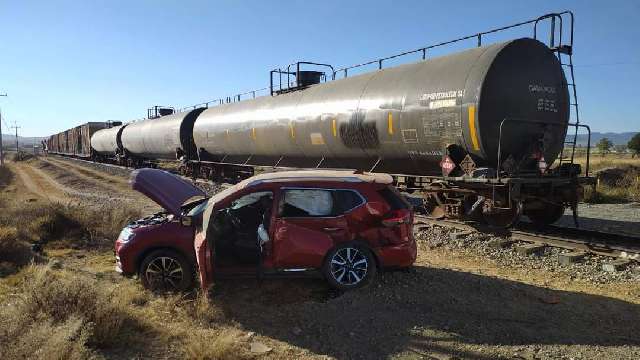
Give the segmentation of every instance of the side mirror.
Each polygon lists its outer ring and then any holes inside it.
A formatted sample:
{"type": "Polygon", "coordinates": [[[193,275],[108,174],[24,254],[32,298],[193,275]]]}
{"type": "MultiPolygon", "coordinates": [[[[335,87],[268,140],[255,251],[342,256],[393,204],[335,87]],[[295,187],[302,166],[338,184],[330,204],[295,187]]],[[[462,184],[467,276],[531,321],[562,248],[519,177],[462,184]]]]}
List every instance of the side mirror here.
{"type": "Polygon", "coordinates": [[[192,226],[192,220],[193,220],[191,216],[183,216],[180,218],[180,222],[182,226],[188,227],[192,226]]]}

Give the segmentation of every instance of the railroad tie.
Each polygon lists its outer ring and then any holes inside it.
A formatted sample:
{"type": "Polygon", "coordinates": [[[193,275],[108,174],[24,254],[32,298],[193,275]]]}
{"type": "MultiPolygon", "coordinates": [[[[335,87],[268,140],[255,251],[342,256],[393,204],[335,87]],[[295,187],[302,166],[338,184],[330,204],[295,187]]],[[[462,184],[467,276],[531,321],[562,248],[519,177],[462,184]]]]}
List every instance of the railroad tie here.
{"type": "Polygon", "coordinates": [[[578,262],[583,259],[586,255],[586,252],[580,251],[573,251],[575,252],[563,253],[558,255],[558,262],[562,265],[569,265],[578,262]]]}
{"type": "Polygon", "coordinates": [[[487,245],[490,247],[499,249],[503,249],[508,247],[517,241],[510,239],[496,239],[489,241],[487,245]]]}
{"type": "Polygon", "coordinates": [[[519,245],[515,247],[516,252],[521,255],[540,255],[544,250],[546,246],[546,245],[537,244],[533,243],[529,243],[527,244],[519,245]]]}
{"type": "Polygon", "coordinates": [[[450,238],[451,240],[455,240],[460,239],[466,237],[475,233],[475,231],[470,230],[466,231],[454,232],[450,233],[450,238]]]}
{"type": "Polygon", "coordinates": [[[627,265],[631,263],[631,260],[625,259],[617,259],[619,260],[614,260],[610,262],[606,263],[602,265],[602,270],[606,272],[616,272],[625,268],[626,268],[627,265]]]}

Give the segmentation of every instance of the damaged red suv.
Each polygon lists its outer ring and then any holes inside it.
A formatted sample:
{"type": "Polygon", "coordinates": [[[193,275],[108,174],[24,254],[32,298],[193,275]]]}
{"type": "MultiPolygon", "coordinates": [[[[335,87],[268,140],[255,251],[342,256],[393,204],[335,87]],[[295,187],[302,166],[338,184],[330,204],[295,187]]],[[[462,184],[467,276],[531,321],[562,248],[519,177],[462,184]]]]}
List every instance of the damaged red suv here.
{"type": "MultiPolygon", "coordinates": [[[[417,249],[412,230],[413,216],[410,205],[392,185],[392,177],[381,174],[361,174],[350,171],[313,170],[268,173],[252,177],[225,190],[209,199],[195,234],[195,249],[202,289],[208,289],[215,277],[246,276],[267,277],[271,276],[320,274],[332,287],[344,290],[360,287],[373,279],[378,269],[388,267],[409,267],[415,262],[417,249]]],[[[187,215],[183,223],[199,223],[187,215]]]]}

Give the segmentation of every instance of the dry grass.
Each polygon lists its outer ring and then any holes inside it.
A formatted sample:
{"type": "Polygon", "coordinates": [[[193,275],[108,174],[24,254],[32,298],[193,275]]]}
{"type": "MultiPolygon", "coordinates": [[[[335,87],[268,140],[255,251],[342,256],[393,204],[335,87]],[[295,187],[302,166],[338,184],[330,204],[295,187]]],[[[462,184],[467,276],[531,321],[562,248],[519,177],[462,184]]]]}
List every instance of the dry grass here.
{"type": "Polygon", "coordinates": [[[10,155],[9,158],[12,162],[27,161],[36,158],[32,153],[28,153],[23,151],[18,151],[20,152],[15,152],[10,155]]]}
{"type": "Polygon", "coordinates": [[[13,173],[8,167],[3,165],[4,166],[0,166],[0,189],[4,188],[6,186],[11,183],[15,175],[13,173]]]}
{"type": "Polygon", "coordinates": [[[121,345],[126,340],[119,336],[121,329],[130,316],[122,299],[114,292],[114,288],[99,286],[96,281],[64,270],[53,270],[50,266],[35,265],[27,268],[22,272],[22,281],[12,299],[0,310],[0,323],[4,331],[0,333],[0,358],[25,358],[40,357],[52,350],[60,359],[72,354],[81,358],[91,357],[92,353],[88,346],[99,348],[116,344],[121,345]],[[42,329],[46,329],[57,336],[49,340],[43,342],[42,329]],[[32,338],[24,336],[25,329],[34,334],[32,338]]]}
{"type": "Polygon", "coordinates": [[[12,277],[12,292],[0,295],[0,359],[32,358],[61,359],[91,359],[115,352],[128,354],[127,358],[159,347],[177,352],[177,357],[189,359],[249,359],[247,339],[234,325],[226,322],[215,305],[209,303],[206,297],[195,294],[158,297],[143,289],[137,282],[127,281],[115,283],[65,268],[59,269],[51,265],[30,265],[12,277]]]}
{"type": "Polygon", "coordinates": [[[111,246],[114,240],[125,224],[138,217],[140,213],[125,207],[99,210],[89,207],[77,205],[64,205],[56,203],[45,204],[31,203],[15,203],[9,205],[0,215],[0,226],[16,227],[18,232],[18,239],[29,242],[43,244],[55,242],[59,242],[58,246],[69,246],[80,247],[111,246]]]}
{"type": "Polygon", "coordinates": [[[239,339],[242,336],[238,330],[230,329],[216,332],[211,330],[196,330],[187,337],[183,345],[183,354],[185,359],[194,360],[221,360],[244,359],[248,358],[242,351],[239,339]]]}
{"type": "Polygon", "coordinates": [[[29,264],[34,258],[34,254],[29,244],[18,238],[18,231],[13,227],[0,226],[0,277],[8,275],[16,272],[18,268],[29,264]]]}
{"type": "Polygon", "coordinates": [[[94,359],[98,358],[94,352],[86,346],[90,331],[81,319],[73,317],[66,321],[56,324],[49,321],[43,321],[29,325],[23,328],[18,332],[16,328],[10,328],[11,334],[16,337],[4,339],[0,347],[0,356],[4,359],[30,359],[77,360],[94,359]]]}
{"type": "MultiPolygon", "coordinates": [[[[624,175],[614,181],[600,181],[596,189],[586,188],[584,201],[588,203],[623,203],[631,201],[640,201],[640,157],[633,158],[629,155],[610,154],[604,157],[598,155],[590,157],[590,175],[598,177],[598,173],[606,169],[622,169],[624,175]]],[[[584,173],[586,162],[586,156],[576,157],[576,162],[581,164],[584,173]]]]}
{"type": "MultiPolygon", "coordinates": [[[[597,155],[592,155],[590,158],[590,172],[594,172],[606,168],[616,167],[635,166],[640,166],[640,157],[633,158],[627,154],[622,155],[616,154],[610,154],[604,157],[597,155]]],[[[579,156],[575,158],[575,162],[580,164],[584,173],[586,164],[586,156],[579,156]]]]}

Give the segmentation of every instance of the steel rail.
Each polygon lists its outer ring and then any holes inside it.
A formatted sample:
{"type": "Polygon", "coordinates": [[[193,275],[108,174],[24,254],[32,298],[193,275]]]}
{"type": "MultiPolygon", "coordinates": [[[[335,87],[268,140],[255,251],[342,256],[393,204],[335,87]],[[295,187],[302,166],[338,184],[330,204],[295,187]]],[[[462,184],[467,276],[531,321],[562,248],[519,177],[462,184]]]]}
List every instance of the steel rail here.
{"type": "Polygon", "coordinates": [[[544,232],[533,229],[532,225],[521,225],[515,229],[503,229],[490,227],[486,225],[472,224],[451,220],[439,220],[417,215],[415,223],[452,228],[464,231],[471,231],[490,234],[501,237],[509,237],[513,240],[538,244],[553,247],[579,251],[603,256],[640,261],[640,237],[590,230],[554,226],[550,226],[544,232]]]}

